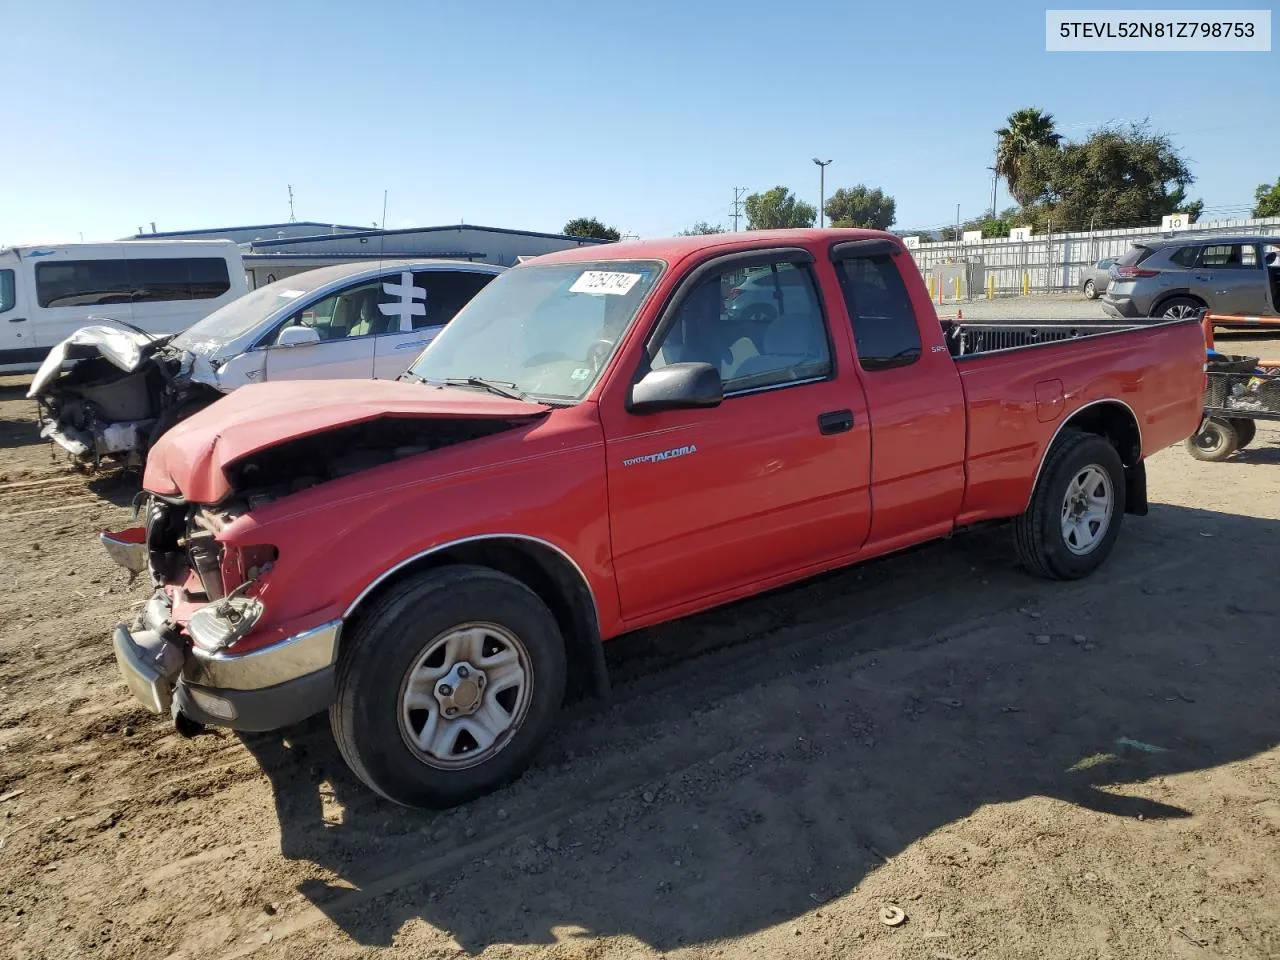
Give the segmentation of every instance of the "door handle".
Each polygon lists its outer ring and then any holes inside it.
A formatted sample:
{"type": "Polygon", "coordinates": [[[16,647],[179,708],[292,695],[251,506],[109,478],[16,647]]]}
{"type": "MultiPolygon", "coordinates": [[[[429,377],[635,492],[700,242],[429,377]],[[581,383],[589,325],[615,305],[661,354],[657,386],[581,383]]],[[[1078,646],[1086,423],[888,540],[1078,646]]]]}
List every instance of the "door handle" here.
{"type": "Polygon", "coordinates": [[[26,317],[13,317],[8,319],[10,323],[19,323],[26,322],[26,317]]]}
{"type": "Polygon", "coordinates": [[[1206,282],[1206,283],[1211,281],[1211,277],[1205,276],[1198,276],[1198,275],[1193,278],[1199,282],[1206,282]]]}
{"type": "Polygon", "coordinates": [[[851,410],[846,409],[820,414],[817,419],[820,433],[827,435],[845,432],[851,429],[854,424],[854,416],[851,410]]]}

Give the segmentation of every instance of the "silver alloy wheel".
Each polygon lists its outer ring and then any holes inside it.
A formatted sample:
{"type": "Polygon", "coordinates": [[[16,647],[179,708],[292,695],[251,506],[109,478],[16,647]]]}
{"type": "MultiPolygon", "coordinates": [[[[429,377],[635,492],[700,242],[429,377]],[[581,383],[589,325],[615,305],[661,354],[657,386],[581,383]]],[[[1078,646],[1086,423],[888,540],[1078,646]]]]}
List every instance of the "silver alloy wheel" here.
{"type": "Polygon", "coordinates": [[[1185,304],[1177,304],[1166,309],[1162,315],[1163,319],[1173,319],[1178,320],[1192,318],[1197,314],[1198,308],[1185,304]]]}
{"type": "Polygon", "coordinates": [[[1096,287],[1093,280],[1086,280],[1084,287],[1084,292],[1087,298],[1094,299],[1096,287]]]}
{"type": "Polygon", "coordinates": [[[443,769],[466,769],[487,761],[510,741],[522,723],[530,705],[534,679],[530,656],[521,640],[507,628],[491,623],[478,622],[460,624],[430,640],[405,676],[399,694],[399,716],[401,732],[407,746],[424,764],[443,769]]]}
{"type": "Polygon", "coordinates": [[[1077,556],[1087,555],[1095,549],[1105,536],[1110,526],[1114,504],[1114,496],[1111,478],[1106,470],[1095,464],[1090,464],[1077,471],[1066,489],[1061,514],[1061,532],[1067,548],[1077,556]]]}

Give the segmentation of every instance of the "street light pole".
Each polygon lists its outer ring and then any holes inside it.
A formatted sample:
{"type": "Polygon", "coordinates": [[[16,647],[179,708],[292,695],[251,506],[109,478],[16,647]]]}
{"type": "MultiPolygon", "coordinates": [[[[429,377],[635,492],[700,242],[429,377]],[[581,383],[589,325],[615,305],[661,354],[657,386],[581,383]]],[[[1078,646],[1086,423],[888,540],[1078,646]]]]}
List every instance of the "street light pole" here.
{"type": "Polygon", "coordinates": [[[825,184],[825,167],[830,164],[833,160],[822,161],[814,157],[813,162],[820,167],[820,193],[819,216],[819,224],[820,228],[824,226],[825,184]]]}

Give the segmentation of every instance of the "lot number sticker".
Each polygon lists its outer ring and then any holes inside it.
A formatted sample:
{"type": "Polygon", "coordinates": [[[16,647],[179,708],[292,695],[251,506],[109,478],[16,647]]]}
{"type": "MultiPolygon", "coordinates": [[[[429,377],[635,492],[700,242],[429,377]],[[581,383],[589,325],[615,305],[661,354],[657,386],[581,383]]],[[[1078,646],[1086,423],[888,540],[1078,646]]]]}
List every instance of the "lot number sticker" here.
{"type": "Polygon", "coordinates": [[[586,271],[570,286],[570,292],[591,294],[626,295],[641,277],[640,274],[633,273],[598,271],[586,271]]]}

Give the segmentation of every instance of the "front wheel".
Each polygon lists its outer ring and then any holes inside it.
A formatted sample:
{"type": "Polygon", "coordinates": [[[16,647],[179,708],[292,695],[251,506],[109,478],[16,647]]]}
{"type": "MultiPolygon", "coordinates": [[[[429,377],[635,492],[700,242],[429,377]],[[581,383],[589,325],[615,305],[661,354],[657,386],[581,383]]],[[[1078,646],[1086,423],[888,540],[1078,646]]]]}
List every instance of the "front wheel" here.
{"type": "Polygon", "coordinates": [[[1195,459],[1206,462],[1220,462],[1225,460],[1241,446],[1236,424],[1240,421],[1233,419],[1208,418],[1197,433],[1185,441],[1185,446],[1190,455],[1195,459]]]}
{"type": "Polygon", "coordinates": [[[1104,437],[1067,430],[1050,450],[1026,512],[1014,521],[1015,543],[1021,563],[1031,572],[1048,579],[1070,580],[1084,577],[1101,565],[1111,551],[1118,536],[1125,507],[1125,481],[1123,464],[1115,448],[1104,437]]]}
{"type": "Polygon", "coordinates": [[[436,808],[456,805],[497,788],[522,773],[554,723],[564,695],[566,672],[565,648],[556,620],[541,599],[521,582],[489,568],[461,565],[435,569],[410,577],[393,587],[356,620],[351,636],[343,636],[330,722],[339,750],[357,777],[386,798],[409,807],[436,808]]]}
{"type": "Polygon", "coordinates": [[[1086,281],[1083,288],[1083,292],[1086,297],[1091,300],[1096,299],[1098,295],[1096,289],[1094,281],[1091,279],[1086,281]]]}

